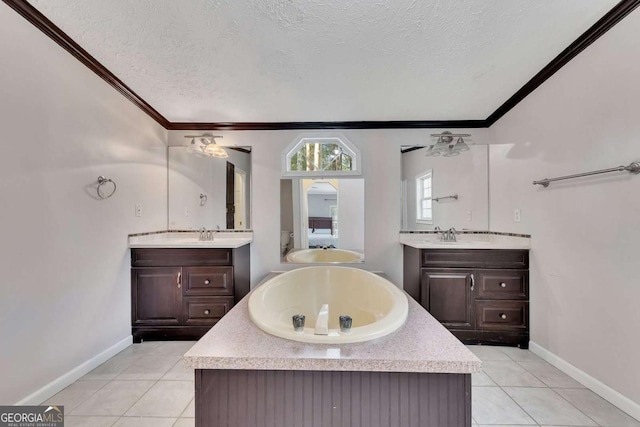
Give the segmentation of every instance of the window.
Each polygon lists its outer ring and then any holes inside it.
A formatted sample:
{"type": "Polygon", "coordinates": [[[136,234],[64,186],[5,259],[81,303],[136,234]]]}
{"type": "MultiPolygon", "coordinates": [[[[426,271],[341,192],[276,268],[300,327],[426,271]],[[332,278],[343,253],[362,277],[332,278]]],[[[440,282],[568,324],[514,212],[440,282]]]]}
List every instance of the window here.
{"type": "Polygon", "coordinates": [[[432,170],[430,170],[425,173],[416,177],[416,203],[417,209],[416,218],[416,222],[431,224],[433,223],[432,194],[432,170]]]}
{"type": "Polygon", "coordinates": [[[360,175],[360,154],[358,149],[349,142],[342,136],[324,134],[320,136],[300,136],[288,147],[283,158],[283,176],[325,176],[348,175],[360,175]]]}

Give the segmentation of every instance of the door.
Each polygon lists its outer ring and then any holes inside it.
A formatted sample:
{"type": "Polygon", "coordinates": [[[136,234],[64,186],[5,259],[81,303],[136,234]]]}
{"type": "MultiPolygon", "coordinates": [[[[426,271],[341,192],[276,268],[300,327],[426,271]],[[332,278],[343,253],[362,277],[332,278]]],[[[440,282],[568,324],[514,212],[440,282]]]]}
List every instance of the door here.
{"type": "Polygon", "coordinates": [[[132,319],[133,325],[180,325],[182,309],[182,276],[180,267],[159,267],[155,268],[132,268],[132,319]]]}
{"type": "Polygon", "coordinates": [[[475,321],[473,314],[474,270],[454,269],[422,269],[420,299],[420,304],[448,329],[473,329],[475,321]]]}
{"type": "Polygon", "coordinates": [[[234,164],[227,161],[226,164],[226,229],[234,229],[235,227],[235,168],[234,164]]]}
{"type": "Polygon", "coordinates": [[[234,221],[234,227],[241,229],[246,229],[246,195],[245,191],[246,185],[246,172],[238,168],[235,168],[235,197],[234,204],[235,208],[234,221]]]}

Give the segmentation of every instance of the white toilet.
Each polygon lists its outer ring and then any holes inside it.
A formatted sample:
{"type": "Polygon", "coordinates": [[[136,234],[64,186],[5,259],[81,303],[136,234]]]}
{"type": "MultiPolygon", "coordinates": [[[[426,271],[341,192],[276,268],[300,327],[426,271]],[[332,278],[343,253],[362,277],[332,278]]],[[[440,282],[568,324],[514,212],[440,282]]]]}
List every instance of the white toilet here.
{"type": "Polygon", "coordinates": [[[288,249],[288,246],[290,242],[292,233],[291,231],[281,231],[281,253],[284,257],[288,249]]]}

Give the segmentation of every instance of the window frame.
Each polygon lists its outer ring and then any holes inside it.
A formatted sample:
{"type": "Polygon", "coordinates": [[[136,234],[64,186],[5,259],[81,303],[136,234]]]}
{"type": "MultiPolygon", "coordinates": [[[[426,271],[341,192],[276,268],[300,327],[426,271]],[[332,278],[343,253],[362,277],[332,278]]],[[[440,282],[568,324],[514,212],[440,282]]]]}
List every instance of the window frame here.
{"type": "Polygon", "coordinates": [[[423,224],[432,225],[434,222],[433,195],[433,169],[428,170],[415,176],[416,190],[416,223],[423,224]],[[422,217],[422,202],[426,200],[431,201],[431,216],[428,220],[422,217]],[[431,197],[423,197],[425,188],[424,183],[428,177],[430,185],[431,191],[431,197]]]}
{"type": "Polygon", "coordinates": [[[357,176],[362,175],[361,166],[361,157],[360,150],[351,143],[347,138],[340,134],[334,133],[324,133],[320,134],[304,134],[298,135],[294,141],[282,152],[282,176],[289,177],[328,177],[351,176],[357,176]],[[351,157],[352,163],[352,170],[346,170],[303,171],[297,171],[291,170],[291,159],[303,146],[310,142],[320,142],[323,144],[336,144],[342,147],[343,151],[351,157]]]}

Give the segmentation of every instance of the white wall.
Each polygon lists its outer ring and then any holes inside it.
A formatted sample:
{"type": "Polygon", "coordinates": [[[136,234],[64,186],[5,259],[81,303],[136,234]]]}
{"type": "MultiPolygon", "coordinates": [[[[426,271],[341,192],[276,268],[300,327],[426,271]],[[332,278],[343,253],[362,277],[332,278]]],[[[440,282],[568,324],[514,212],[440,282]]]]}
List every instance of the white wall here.
{"type": "MultiPolygon", "coordinates": [[[[362,151],[363,175],[365,182],[365,262],[361,267],[371,271],[385,271],[396,284],[402,284],[402,246],[398,243],[401,217],[400,192],[400,145],[418,145],[430,140],[429,134],[445,129],[408,129],[404,130],[345,130],[340,132],[362,151]]],[[[268,272],[289,270],[297,266],[290,264],[282,264],[279,254],[280,228],[278,223],[280,204],[281,153],[302,131],[229,131],[216,133],[225,137],[219,142],[223,145],[241,145],[252,146],[252,227],[254,231],[254,241],[251,247],[251,269],[252,285],[257,284],[268,272]]],[[[188,131],[169,131],[169,144],[176,145],[181,143],[188,131]]],[[[487,130],[481,129],[462,130],[472,134],[479,143],[486,143],[487,130]]]]}
{"type": "Polygon", "coordinates": [[[432,230],[436,225],[445,230],[453,226],[458,230],[466,229],[481,230],[488,230],[488,147],[484,145],[471,145],[470,150],[453,157],[426,157],[424,149],[412,151],[402,154],[402,176],[407,182],[407,230],[432,230]],[[434,221],[431,225],[416,223],[416,177],[423,174],[430,169],[433,170],[433,197],[440,197],[458,194],[458,199],[447,199],[432,203],[434,221]],[[467,212],[471,212],[471,220],[468,219],[467,212]]]}
{"type": "Polygon", "coordinates": [[[623,173],[553,184],[547,189],[532,185],[532,180],[606,168],[629,163],[640,158],[640,10],[636,10],[567,65],[492,127],[490,155],[491,230],[532,233],[531,276],[531,338],[536,343],[636,402],[640,405],[640,342],[637,338],[640,321],[640,283],[637,265],[640,252],[640,177],[623,173]],[[522,223],[513,223],[513,210],[522,209],[522,223]]]}
{"type": "Polygon", "coordinates": [[[166,228],[166,132],[136,107],[11,9],[3,6],[0,10],[0,55],[3,59],[0,90],[0,126],[2,133],[0,164],[0,272],[0,379],[0,403],[13,404],[108,348],[130,336],[130,283],[127,233],[166,228]],[[118,186],[117,193],[109,200],[96,200],[94,184],[100,174],[114,179],[118,186]],[[143,217],[134,217],[134,203],[142,203],[143,217]]]}

